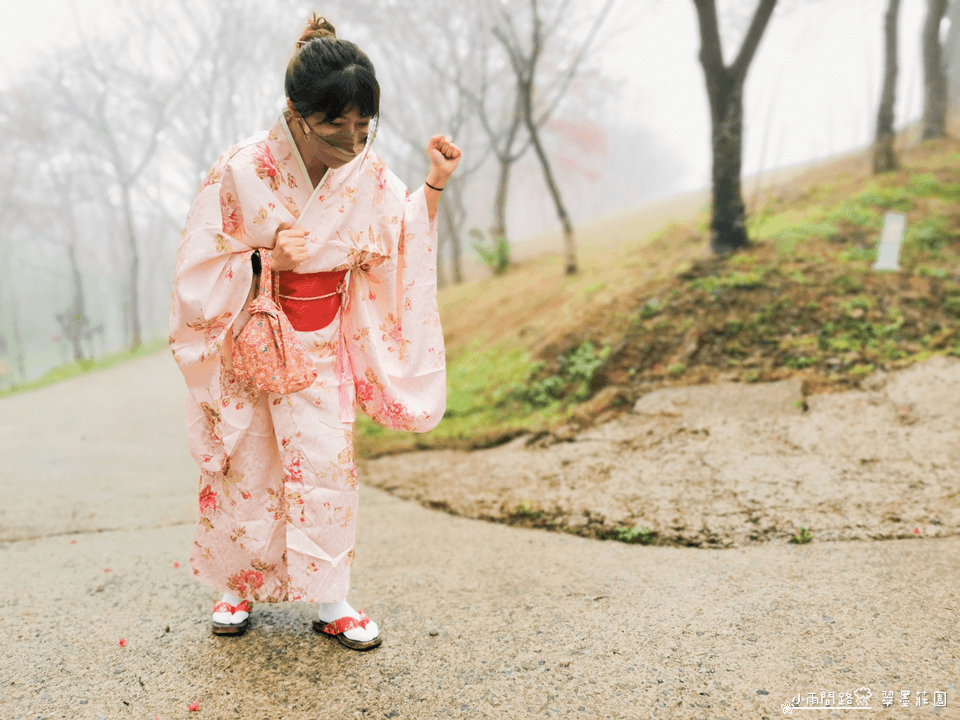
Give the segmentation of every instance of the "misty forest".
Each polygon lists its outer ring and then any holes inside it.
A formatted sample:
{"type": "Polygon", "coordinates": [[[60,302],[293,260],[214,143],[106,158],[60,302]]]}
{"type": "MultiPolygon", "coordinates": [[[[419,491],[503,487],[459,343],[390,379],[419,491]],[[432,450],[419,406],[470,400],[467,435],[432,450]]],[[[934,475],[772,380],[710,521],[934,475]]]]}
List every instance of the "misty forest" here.
{"type": "MultiPolygon", "coordinates": [[[[659,141],[659,129],[644,123],[644,107],[628,107],[612,55],[664,0],[547,0],[456,2],[437,0],[358,0],[319,7],[337,26],[339,34],[369,51],[383,92],[376,150],[411,189],[421,184],[429,165],[423,146],[432,133],[444,132],[463,148],[465,160],[441,198],[438,274],[443,289],[485,277],[509,279],[525,237],[549,232],[562,262],[554,280],[581,273],[577,229],[593,219],[686,191],[711,188],[697,233],[703,250],[726,258],[751,245],[752,220],[743,175],[745,142],[769,132],[770,115],[758,117],[745,92],[770,28],[806,14],[828,13],[830,3],[806,0],[689,0],[687,17],[699,42],[697,90],[707,101],[696,146],[709,149],[697,162],[711,169],[698,188],[684,182],[685,149],[659,141]]],[[[188,208],[211,164],[229,147],[272,123],[283,103],[282,75],[308,8],[300,2],[203,2],[118,2],[106,32],[98,33],[98,19],[73,10],[74,41],[44,52],[0,89],[2,216],[0,245],[0,390],[24,386],[58,367],[112,356],[156,351],[166,344],[173,260],[188,208]]],[[[897,132],[919,122],[923,140],[946,136],[948,111],[960,73],[960,2],[923,0],[923,35],[914,42],[922,65],[922,117],[896,117],[899,0],[884,0],[868,29],[884,48],[884,65],[874,68],[869,145],[874,173],[897,170],[897,132]]],[[[670,77],[669,66],[640,70],[670,77]]]]}

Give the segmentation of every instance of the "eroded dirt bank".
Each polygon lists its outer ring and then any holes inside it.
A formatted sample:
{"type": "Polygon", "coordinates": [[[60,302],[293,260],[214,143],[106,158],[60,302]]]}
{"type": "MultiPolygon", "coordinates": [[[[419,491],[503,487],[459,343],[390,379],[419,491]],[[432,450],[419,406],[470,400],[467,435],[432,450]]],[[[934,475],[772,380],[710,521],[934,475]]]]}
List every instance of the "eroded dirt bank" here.
{"type": "Polygon", "coordinates": [[[803,526],[812,533],[813,541],[910,537],[942,537],[960,533],[960,359],[937,357],[894,374],[878,373],[864,382],[865,390],[804,397],[799,380],[762,384],[729,383],[657,390],[638,399],[632,413],[564,440],[524,437],[499,447],[474,452],[423,451],[362,462],[360,480],[402,497],[468,517],[559,529],[595,537],[613,537],[635,527],[650,529],[649,542],[730,548],[765,541],[786,542],[803,526]]]}

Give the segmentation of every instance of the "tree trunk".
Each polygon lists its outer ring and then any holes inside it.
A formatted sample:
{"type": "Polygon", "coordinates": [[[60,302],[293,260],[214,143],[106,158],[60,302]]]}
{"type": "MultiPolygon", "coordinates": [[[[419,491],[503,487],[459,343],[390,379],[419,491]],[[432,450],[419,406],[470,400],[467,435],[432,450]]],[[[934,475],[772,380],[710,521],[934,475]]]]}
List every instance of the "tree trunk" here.
{"type": "Polygon", "coordinates": [[[25,348],[17,311],[16,290],[11,282],[11,302],[10,306],[12,334],[16,348],[16,352],[17,366],[21,383],[27,383],[27,378],[25,358],[25,348]]]}
{"type": "Polygon", "coordinates": [[[506,208],[508,193],[509,176],[513,164],[517,158],[512,155],[512,148],[520,126],[521,118],[520,107],[515,107],[514,118],[505,140],[503,151],[496,154],[500,166],[494,204],[494,224],[491,230],[494,247],[498,247],[502,239],[505,244],[506,266],[510,264],[509,255],[510,253],[506,227],[506,208]]]}
{"type": "Polygon", "coordinates": [[[743,90],[747,71],[778,0],[760,0],[735,61],[728,67],[724,63],[716,12],[715,0],[693,0],[697,11],[701,38],[700,62],[703,67],[711,113],[712,143],[712,187],[713,203],[711,227],[711,250],[716,253],[730,253],[749,245],[745,224],[745,207],[742,199],[741,186],[743,120],[743,90]]]}
{"type": "Polygon", "coordinates": [[[922,33],[925,99],[923,122],[923,140],[945,137],[946,132],[947,87],[945,67],[940,35],[940,28],[947,9],[948,0],[928,0],[928,10],[922,33]]]}
{"type": "Polygon", "coordinates": [[[122,190],[124,219],[127,233],[128,248],[130,253],[130,263],[128,271],[128,308],[129,328],[131,341],[130,350],[136,350],[142,345],[142,334],[139,311],[139,254],[131,204],[130,189],[129,184],[122,184],[122,190]]]}
{"type": "Polygon", "coordinates": [[[90,323],[85,312],[85,301],[82,284],[82,279],[77,258],[76,247],[76,239],[73,237],[67,249],[73,287],[73,297],[69,307],[64,314],[60,329],[73,348],[74,361],[80,361],[85,359],[82,345],[82,341],[90,323]]]}
{"type": "Polygon", "coordinates": [[[747,246],[749,242],[745,227],[745,209],[741,189],[743,109],[742,86],[734,86],[717,98],[718,108],[712,122],[712,191],[713,204],[711,248],[714,253],[730,253],[747,246]]]}
{"type": "Polygon", "coordinates": [[[564,230],[564,244],[566,264],[566,274],[571,275],[577,273],[576,250],[574,233],[557,184],[554,178],[550,164],[539,138],[539,133],[533,116],[532,103],[532,81],[525,83],[523,108],[526,127],[543,172],[545,180],[555,205],[556,211],[564,230]]]}
{"type": "Polygon", "coordinates": [[[947,79],[949,87],[949,101],[952,106],[960,106],[960,0],[955,0],[949,5],[948,16],[950,20],[950,27],[943,48],[947,61],[947,79]]]}
{"type": "Polygon", "coordinates": [[[499,171],[494,203],[494,223],[490,231],[495,240],[499,237],[506,237],[506,204],[511,164],[501,159],[499,161],[499,171]]]}
{"type": "Polygon", "coordinates": [[[874,174],[896,170],[898,165],[894,147],[894,118],[898,69],[897,55],[898,51],[898,16],[901,0],[889,0],[884,22],[885,52],[884,84],[878,114],[874,153],[874,174]]]}
{"type": "Polygon", "coordinates": [[[65,187],[61,186],[61,197],[67,205],[65,210],[69,243],[67,251],[72,281],[73,298],[67,313],[66,322],[62,328],[73,346],[74,356],[75,361],[85,360],[82,344],[84,337],[88,335],[90,323],[86,314],[85,299],[82,281],[82,277],[77,256],[77,247],[79,239],[73,207],[65,187]]]}

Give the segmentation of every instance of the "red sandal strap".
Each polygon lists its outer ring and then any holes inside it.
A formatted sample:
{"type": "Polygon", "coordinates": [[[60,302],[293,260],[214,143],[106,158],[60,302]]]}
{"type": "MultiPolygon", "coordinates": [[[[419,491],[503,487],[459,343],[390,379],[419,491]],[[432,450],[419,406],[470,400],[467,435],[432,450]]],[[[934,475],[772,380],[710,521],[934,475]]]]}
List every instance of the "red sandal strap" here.
{"type": "Polygon", "coordinates": [[[346,616],[329,623],[322,628],[323,632],[333,635],[338,635],[350,630],[358,628],[365,629],[371,621],[362,611],[359,611],[360,618],[359,620],[350,616],[346,616]]]}
{"type": "Polygon", "coordinates": [[[251,605],[249,600],[243,600],[235,606],[231,605],[225,601],[220,601],[214,605],[213,612],[223,612],[232,614],[238,612],[251,612],[251,605]]]}

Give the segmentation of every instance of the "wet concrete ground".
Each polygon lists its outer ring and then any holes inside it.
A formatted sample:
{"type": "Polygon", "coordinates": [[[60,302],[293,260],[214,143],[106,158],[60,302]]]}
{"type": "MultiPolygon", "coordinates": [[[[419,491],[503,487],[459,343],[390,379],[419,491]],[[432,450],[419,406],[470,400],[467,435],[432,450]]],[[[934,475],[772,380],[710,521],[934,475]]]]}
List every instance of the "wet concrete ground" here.
{"type": "MultiPolygon", "coordinates": [[[[381,624],[385,643],[370,653],[356,653],[311,630],[312,605],[254,605],[251,629],[239,639],[212,636],[208,616],[217,593],[192,579],[186,566],[193,533],[196,473],[186,452],[182,416],[182,382],[169,356],[163,354],[0,402],[0,489],[2,493],[0,563],[0,719],[50,718],[484,718],[774,718],[796,696],[839,699],[869,687],[869,708],[855,711],[856,717],[960,717],[960,538],[759,544],[723,550],[629,545],[498,525],[436,512],[366,486],[361,493],[358,551],[349,599],[381,624]],[[946,693],[947,706],[937,707],[935,693],[946,693]]],[[[838,707],[815,716],[846,717],[838,707]]],[[[460,466],[464,475],[476,471],[467,458],[460,466]]]]}

